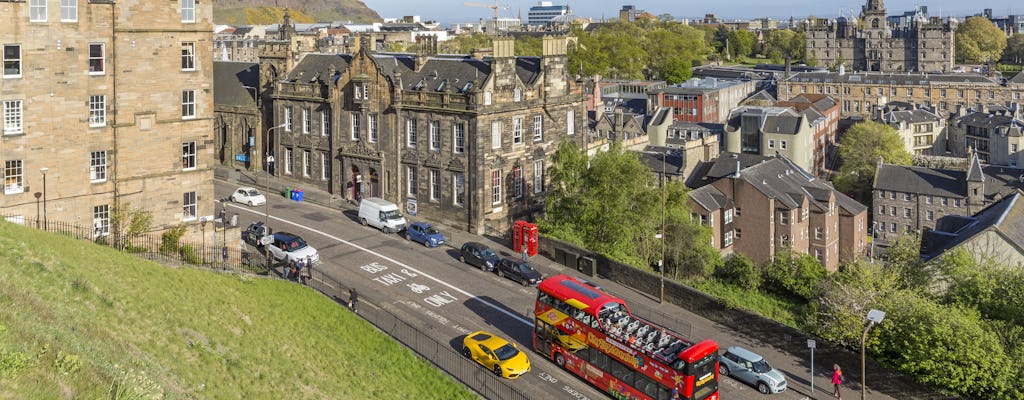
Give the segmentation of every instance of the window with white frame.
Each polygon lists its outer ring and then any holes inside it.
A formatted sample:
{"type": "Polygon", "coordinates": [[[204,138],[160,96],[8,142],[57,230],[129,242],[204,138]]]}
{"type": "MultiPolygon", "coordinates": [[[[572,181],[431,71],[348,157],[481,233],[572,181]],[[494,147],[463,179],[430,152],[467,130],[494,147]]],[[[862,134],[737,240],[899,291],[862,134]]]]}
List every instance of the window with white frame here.
{"type": "Polygon", "coordinates": [[[181,45],[181,69],[184,71],[194,71],[196,68],[196,46],[194,42],[183,42],[181,45]]]}
{"type": "Polygon", "coordinates": [[[283,107],[284,131],[292,131],[293,122],[292,115],[292,107],[290,106],[283,107]]]}
{"type": "Polygon", "coordinates": [[[789,240],[790,238],[788,234],[782,234],[780,237],[780,243],[782,247],[788,247],[789,245],[789,240]]]}
{"type": "Polygon", "coordinates": [[[89,97],[89,127],[101,127],[106,125],[105,116],[106,106],[105,99],[105,95],[93,95],[89,97]]]}
{"type": "Polygon", "coordinates": [[[94,183],[107,181],[107,155],[106,151],[92,151],[90,154],[90,182],[94,183]]]}
{"type": "Polygon", "coordinates": [[[492,126],[491,133],[491,145],[492,149],[501,149],[501,121],[492,121],[491,126],[492,126]]]}
{"type": "Polygon", "coordinates": [[[329,175],[329,166],[330,166],[329,162],[330,158],[329,157],[329,152],[323,151],[320,158],[321,159],[320,178],[322,180],[327,180],[329,175]]]}
{"type": "Polygon", "coordinates": [[[815,227],[815,231],[814,236],[815,234],[815,239],[820,240],[823,238],[823,229],[820,227],[815,227]]]}
{"type": "Polygon", "coordinates": [[[22,72],[21,45],[15,44],[5,44],[3,47],[3,78],[21,78],[22,72]]]}
{"type": "Polygon", "coordinates": [[[934,211],[929,210],[929,211],[926,212],[926,219],[929,221],[933,221],[934,219],[934,211]]]}
{"type": "Polygon", "coordinates": [[[109,234],[110,214],[109,205],[100,205],[98,206],[94,206],[93,211],[93,221],[94,235],[97,237],[102,236],[106,236],[109,234]]]}
{"type": "Polygon", "coordinates": [[[534,118],[534,141],[539,141],[543,140],[543,115],[535,115],[534,118]]]}
{"type": "Polygon", "coordinates": [[[780,140],[780,149],[786,150],[788,148],[786,140],[780,140]]]}
{"type": "Polygon", "coordinates": [[[331,113],[330,109],[325,109],[321,111],[321,136],[329,136],[331,127],[331,113]]]}
{"type": "Polygon", "coordinates": [[[522,92],[520,88],[516,88],[514,89],[513,98],[513,102],[517,102],[521,101],[522,96],[522,92]]]}
{"type": "Polygon", "coordinates": [[[196,22],[196,0],[180,0],[181,16],[181,22],[186,23],[192,23],[196,22]]]}
{"type": "Polygon", "coordinates": [[[101,75],[105,73],[105,45],[102,43],[89,43],[89,75],[101,75]]]}
{"type": "Polygon", "coordinates": [[[196,155],[196,142],[193,141],[189,142],[182,142],[182,169],[187,170],[195,169],[197,160],[196,155]]]}
{"type": "Polygon", "coordinates": [[[350,126],[351,134],[351,140],[357,141],[361,139],[360,133],[361,131],[361,115],[355,112],[351,114],[351,122],[350,126]]]}
{"type": "Polygon", "coordinates": [[[465,150],[465,123],[459,122],[453,123],[453,152],[457,154],[462,154],[465,150]]]}
{"type": "Polygon", "coordinates": [[[78,7],[77,0],[61,0],[61,22],[74,22],[78,20],[78,7]]]}
{"type": "Polygon", "coordinates": [[[573,110],[568,110],[566,115],[567,127],[567,135],[573,136],[575,132],[575,115],[573,110]]]}
{"type": "Polygon", "coordinates": [[[465,202],[465,178],[463,173],[455,172],[453,174],[453,204],[457,206],[464,206],[465,202]]]}
{"type": "Polygon", "coordinates": [[[182,93],[182,101],[181,106],[183,119],[194,119],[196,116],[196,90],[183,90],[182,93]]]}
{"type": "Polygon", "coordinates": [[[733,219],[733,209],[726,209],[724,212],[723,222],[724,224],[728,224],[732,223],[733,219]]]}
{"type": "Polygon", "coordinates": [[[502,179],[501,174],[501,170],[491,170],[491,187],[492,191],[491,195],[492,205],[496,205],[501,203],[501,183],[502,179]]]}
{"type": "Polygon", "coordinates": [[[897,231],[897,225],[896,223],[892,223],[891,225],[890,223],[890,232],[892,233],[896,233],[897,231]]]}
{"type": "Polygon", "coordinates": [[[417,193],[417,168],[412,166],[406,166],[406,182],[407,196],[416,197],[417,193]]]}
{"type": "Polygon", "coordinates": [[[492,101],[492,92],[490,91],[485,91],[484,94],[484,105],[491,105],[492,101]]]}
{"type": "Polygon", "coordinates": [[[188,221],[197,219],[197,196],[195,191],[183,193],[183,220],[188,221]]]}
{"type": "Polygon", "coordinates": [[[374,143],[378,141],[378,117],[375,113],[368,116],[369,122],[369,141],[374,143]]]}
{"type": "Polygon", "coordinates": [[[417,143],[417,128],[414,120],[410,119],[406,119],[406,146],[411,148],[415,148],[417,143]]]}
{"type": "Polygon", "coordinates": [[[5,160],[4,179],[4,194],[12,194],[23,193],[24,189],[24,179],[23,160],[5,160]]]}
{"type": "Polygon", "coordinates": [[[774,149],[775,147],[775,140],[773,139],[769,139],[768,142],[768,148],[770,149],[774,149]]]}
{"type": "Polygon", "coordinates": [[[513,120],[513,145],[523,144],[523,136],[522,127],[523,121],[521,117],[514,117],[513,120]]]}
{"type": "Polygon", "coordinates": [[[22,100],[3,100],[3,107],[4,135],[23,134],[23,121],[22,100]]]}
{"type": "Polygon", "coordinates": [[[289,175],[292,174],[292,149],[286,147],[284,150],[284,172],[289,175]]]}
{"type": "Polygon", "coordinates": [[[514,166],[512,170],[511,176],[512,182],[513,197],[517,199],[521,198],[523,195],[523,183],[522,168],[518,166],[514,166]]]}
{"type": "Polygon", "coordinates": [[[543,160],[534,160],[534,179],[533,183],[534,187],[534,193],[539,193],[543,192],[545,188],[544,183],[544,164],[543,160]]]}
{"type": "Polygon", "coordinates": [[[45,22],[47,19],[47,0],[29,0],[29,22],[45,22]]]}
{"type": "Polygon", "coordinates": [[[814,249],[814,255],[817,261],[822,262],[823,260],[823,253],[821,249],[814,249]]]}
{"type": "Polygon", "coordinates": [[[910,201],[911,199],[911,194],[909,193],[904,193],[903,196],[904,201],[910,201]]]}
{"type": "Polygon", "coordinates": [[[782,210],[784,211],[780,211],[780,225],[787,225],[789,221],[789,210],[782,210]]]}
{"type": "Polygon", "coordinates": [[[728,247],[732,245],[733,241],[733,231],[729,231],[724,233],[723,244],[724,247],[728,247]]]}
{"type": "Polygon", "coordinates": [[[309,108],[303,107],[302,110],[302,134],[309,134],[311,131],[311,114],[309,108]]]}
{"type": "Polygon", "coordinates": [[[435,151],[440,150],[441,144],[440,122],[435,120],[436,121],[430,121],[429,126],[430,149],[435,151]]]}
{"type": "Polygon", "coordinates": [[[303,177],[310,177],[312,174],[312,164],[310,159],[311,157],[311,152],[308,150],[303,150],[302,156],[303,172],[303,177]]]}
{"type": "Polygon", "coordinates": [[[429,169],[430,199],[432,201],[439,201],[441,196],[441,187],[440,170],[436,169],[429,169]]]}

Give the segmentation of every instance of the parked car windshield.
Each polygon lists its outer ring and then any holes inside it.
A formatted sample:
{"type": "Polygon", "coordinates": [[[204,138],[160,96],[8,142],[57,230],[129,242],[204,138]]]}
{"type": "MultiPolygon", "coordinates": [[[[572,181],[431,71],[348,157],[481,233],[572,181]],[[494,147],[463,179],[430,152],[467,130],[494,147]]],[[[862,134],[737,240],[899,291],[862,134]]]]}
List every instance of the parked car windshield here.
{"type": "Polygon", "coordinates": [[[252,189],[247,192],[247,194],[250,196],[257,196],[260,194],[257,190],[253,189],[252,189]]]}
{"type": "Polygon", "coordinates": [[[522,263],[517,265],[518,270],[522,273],[528,273],[533,271],[533,269],[529,264],[525,263],[522,263]]]}
{"type": "Polygon", "coordinates": [[[293,251],[301,249],[307,246],[306,242],[300,238],[295,238],[287,242],[288,250],[293,251]]]}
{"type": "Polygon", "coordinates": [[[502,361],[507,360],[513,357],[520,351],[511,344],[507,344],[495,350],[494,352],[498,359],[502,361]]]}
{"type": "Polygon", "coordinates": [[[424,231],[426,234],[433,235],[441,233],[435,228],[431,226],[429,227],[427,227],[424,231]]]}
{"type": "Polygon", "coordinates": [[[383,211],[380,213],[382,218],[385,220],[389,220],[401,218],[401,214],[396,210],[391,210],[389,211],[383,211]]]}
{"type": "Polygon", "coordinates": [[[771,369],[767,362],[762,359],[762,360],[754,362],[753,364],[753,368],[754,372],[759,373],[764,373],[770,371],[771,369]]]}
{"type": "Polygon", "coordinates": [[[496,253],[492,250],[488,248],[485,248],[480,251],[480,255],[484,257],[489,257],[496,256],[496,253]]]}

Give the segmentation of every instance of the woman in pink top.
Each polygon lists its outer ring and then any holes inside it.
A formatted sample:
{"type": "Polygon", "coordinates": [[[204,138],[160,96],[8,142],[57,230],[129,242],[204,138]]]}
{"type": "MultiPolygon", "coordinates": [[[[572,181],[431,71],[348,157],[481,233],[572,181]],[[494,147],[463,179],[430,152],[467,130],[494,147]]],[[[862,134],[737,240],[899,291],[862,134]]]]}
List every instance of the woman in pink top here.
{"type": "Polygon", "coordinates": [[[836,399],[841,399],[840,386],[843,382],[843,377],[841,369],[838,364],[834,364],[833,368],[832,381],[834,386],[834,390],[833,394],[836,399]]]}

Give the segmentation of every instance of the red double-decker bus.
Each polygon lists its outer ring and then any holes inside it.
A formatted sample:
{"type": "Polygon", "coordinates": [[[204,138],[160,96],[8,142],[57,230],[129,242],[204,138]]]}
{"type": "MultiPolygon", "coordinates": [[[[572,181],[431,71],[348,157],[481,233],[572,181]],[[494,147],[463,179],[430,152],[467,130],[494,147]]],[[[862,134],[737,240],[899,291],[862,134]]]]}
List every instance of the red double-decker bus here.
{"type": "Polygon", "coordinates": [[[557,274],[540,282],[535,309],[534,349],[549,358],[559,366],[579,376],[618,399],[695,400],[718,400],[718,344],[710,339],[696,343],[685,340],[677,334],[639,318],[631,313],[623,301],[570,276],[557,274]]]}

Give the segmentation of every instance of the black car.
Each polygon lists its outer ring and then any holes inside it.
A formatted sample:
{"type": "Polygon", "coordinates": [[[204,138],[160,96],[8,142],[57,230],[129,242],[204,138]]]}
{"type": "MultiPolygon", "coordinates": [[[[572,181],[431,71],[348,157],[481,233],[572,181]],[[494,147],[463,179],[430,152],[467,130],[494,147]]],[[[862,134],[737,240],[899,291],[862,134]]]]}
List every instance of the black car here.
{"type": "Polygon", "coordinates": [[[478,267],[482,270],[491,272],[495,271],[500,260],[498,254],[488,247],[480,243],[472,242],[468,242],[463,245],[460,250],[460,261],[478,267]]]}
{"type": "Polygon", "coordinates": [[[497,272],[500,277],[508,277],[519,282],[525,286],[538,285],[544,277],[538,272],[526,261],[518,260],[507,258],[502,258],[498,265],[497,272]]]}

